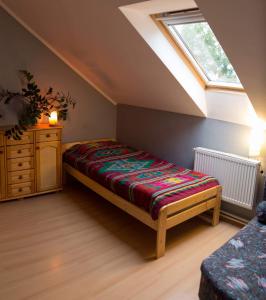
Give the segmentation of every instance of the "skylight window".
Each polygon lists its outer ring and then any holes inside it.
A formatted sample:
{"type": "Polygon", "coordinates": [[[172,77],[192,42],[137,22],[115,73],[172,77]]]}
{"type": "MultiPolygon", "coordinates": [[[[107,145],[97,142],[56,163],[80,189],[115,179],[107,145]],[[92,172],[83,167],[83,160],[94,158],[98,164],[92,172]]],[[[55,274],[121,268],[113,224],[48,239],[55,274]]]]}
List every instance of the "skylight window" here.
{"type": "Polygon", "coordinates": [[[210,27],[198,9],[196,10],[190,10],[179,12],[162,14],[158,19],[162,22],[172,37],[185,54],[206,84],[208,86],[228,87],[237,88],[242,88],[240,81],[233,67],[221,46],[210,27]]]}

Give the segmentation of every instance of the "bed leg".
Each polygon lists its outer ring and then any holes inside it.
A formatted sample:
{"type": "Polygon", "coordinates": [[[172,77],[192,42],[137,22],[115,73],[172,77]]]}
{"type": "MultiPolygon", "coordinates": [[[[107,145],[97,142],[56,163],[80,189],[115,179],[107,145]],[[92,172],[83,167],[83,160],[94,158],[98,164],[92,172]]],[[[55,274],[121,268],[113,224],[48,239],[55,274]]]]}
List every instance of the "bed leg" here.
{"type": "Polygon", "coordinates": [[[166,226],[167,214],[167,210],[165,209],[161,209],[159,215],[158,221],[157,236],[156,253],[156,257],[157,259],[163,256],[164,256],[165,252],[166,234],[166,226]]]}
{"type": "Polygon", "coordinates": [[[63,167],[62,169],[62,184],[65,185],[67,184],[67,176],[68,176],[66,171],[63,167]]]}
{"type": "Polygon", "coordinates": [[[217,202],[215,207],[214,208],[213,212],[212,225],[215,226],[219,224],[220,211],[221,201],[221,194],[222,190],[220,186],[217,190],[217,197],[216,195],[217,202]]]}

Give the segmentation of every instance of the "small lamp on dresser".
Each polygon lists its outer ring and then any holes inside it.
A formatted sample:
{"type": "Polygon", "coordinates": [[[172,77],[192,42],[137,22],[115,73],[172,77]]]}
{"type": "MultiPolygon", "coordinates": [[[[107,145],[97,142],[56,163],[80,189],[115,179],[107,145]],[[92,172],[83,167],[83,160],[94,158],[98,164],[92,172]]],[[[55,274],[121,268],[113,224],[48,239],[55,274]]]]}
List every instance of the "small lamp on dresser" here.
{"type": "Polygon", "coordinates": [[[52,126],[56,126],[58,122],[58,116],[57,111],[52,111],[49,118],[49,125],[52,126]]]}

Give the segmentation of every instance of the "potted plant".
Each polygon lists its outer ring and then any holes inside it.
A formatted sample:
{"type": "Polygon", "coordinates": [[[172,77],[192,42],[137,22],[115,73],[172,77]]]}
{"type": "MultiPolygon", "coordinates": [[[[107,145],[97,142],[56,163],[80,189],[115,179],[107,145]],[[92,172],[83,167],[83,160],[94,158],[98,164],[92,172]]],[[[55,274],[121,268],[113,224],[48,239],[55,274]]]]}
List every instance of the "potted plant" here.
{"type": "Polygon", "coordinates": [[[65,120],[67,119],[69,107],[74,108],[76,103],[69,94],[65,94],[62,92],[55,92],[51,86],[46,92],[42,92],[34,80],[34,76],[29,72],[25,70],[18,71],[21,73],[25,82],[20,92],[13,92],[4,89],[0,90],[0,102],[2,101],[7,104],[14,100],[22,101],[23,107],[21,112],[18,117],[18,123],[9,128],[5,131],[5,135],[9,138],[17,140],[21,139],[21,135],[29,128],[37,124],[38,121],[43,115],[49,117],[52,111],[57,111],[59,121],[60,120],[65,120]]]}

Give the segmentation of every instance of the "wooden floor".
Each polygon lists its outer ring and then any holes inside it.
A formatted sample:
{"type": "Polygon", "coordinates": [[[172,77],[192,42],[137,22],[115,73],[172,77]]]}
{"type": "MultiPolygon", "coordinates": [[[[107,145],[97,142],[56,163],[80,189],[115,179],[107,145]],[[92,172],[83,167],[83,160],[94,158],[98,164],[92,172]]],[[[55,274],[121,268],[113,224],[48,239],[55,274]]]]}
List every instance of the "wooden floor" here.
{"type": "Polygon", "coordinates": [[[123,299],[176,299],[189,300],[198,299],[197,295],[200,277],[200,262],[226,241],[240,229],[236,226],[221,222],[217,227],[212,227],[198,218],[194,219],[169,230],[167,237],[166,255],[158,260],[154,260],[155,240],[156,235],[154,231],[113,206],[77,183],[73,186],[67,188],[64,192],[0,204],[0,300],[35,299],[63,300],[74,299],[123,299]]]}

